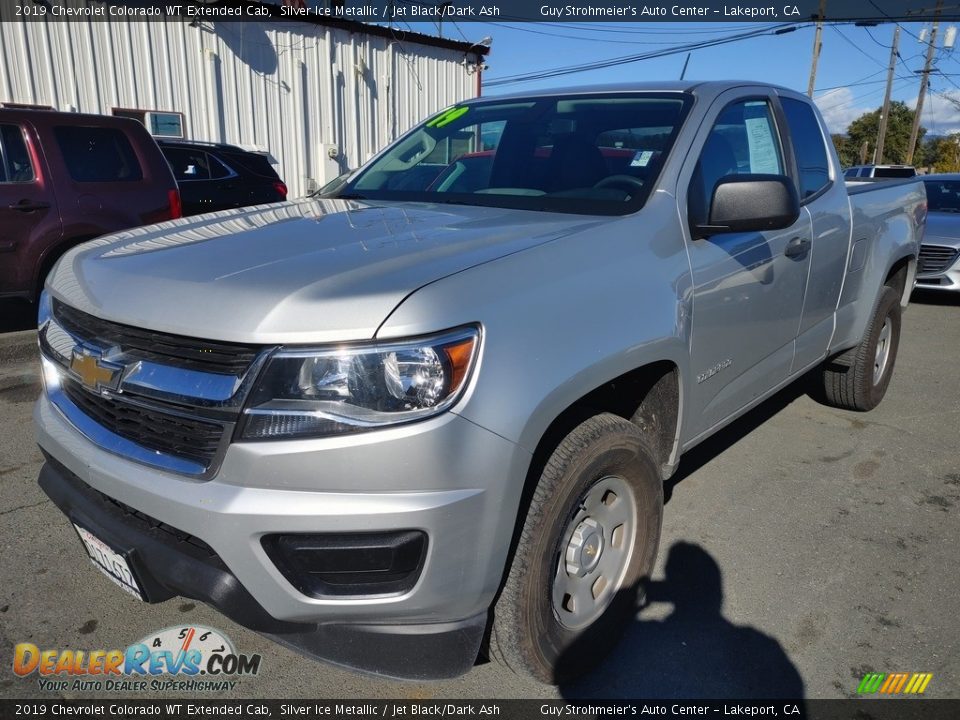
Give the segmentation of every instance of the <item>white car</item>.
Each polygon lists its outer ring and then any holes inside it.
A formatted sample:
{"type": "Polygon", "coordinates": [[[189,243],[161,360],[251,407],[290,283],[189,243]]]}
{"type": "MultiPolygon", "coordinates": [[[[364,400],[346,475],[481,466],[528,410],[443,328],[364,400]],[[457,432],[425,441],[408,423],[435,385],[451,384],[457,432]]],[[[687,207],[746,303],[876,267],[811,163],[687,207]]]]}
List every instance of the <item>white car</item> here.
{"type": "Polygon", "coordinates": [[[960,292],[960,174],[931,174],[923,177],[928,199],[928,218],[919,256],[917,274],[917,288],[960,292]]]}

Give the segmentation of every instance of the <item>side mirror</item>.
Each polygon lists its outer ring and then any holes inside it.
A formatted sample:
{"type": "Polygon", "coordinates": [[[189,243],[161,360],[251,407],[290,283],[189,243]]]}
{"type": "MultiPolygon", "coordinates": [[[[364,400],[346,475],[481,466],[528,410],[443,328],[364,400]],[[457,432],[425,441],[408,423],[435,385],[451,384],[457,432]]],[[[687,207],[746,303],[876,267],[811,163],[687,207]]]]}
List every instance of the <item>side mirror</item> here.
{"type": "Polygon", "coordinates": [[[799,199],[793,183],[787,176],[762,174],[746,174],[723,177],[714,188],[708,223],[694,225],[694,238],[703,238],[722,233],[776,230],[788,227],[798,220],[800,210],[799,199]]]}

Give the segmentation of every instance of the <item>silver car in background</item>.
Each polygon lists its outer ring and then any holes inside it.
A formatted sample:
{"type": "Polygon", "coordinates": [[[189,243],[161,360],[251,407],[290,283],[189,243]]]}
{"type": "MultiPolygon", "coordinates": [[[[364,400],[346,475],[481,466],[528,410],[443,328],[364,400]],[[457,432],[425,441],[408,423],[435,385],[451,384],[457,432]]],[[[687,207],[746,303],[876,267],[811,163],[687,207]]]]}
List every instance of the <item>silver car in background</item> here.
{"type": "Polygon", "coordinates": [[[923,289],[960,292],[960,173],[954,174],[932,174],[923,177],[928,200],[928,220],[920,251],[917,272],[917,287],[923,289]]]}

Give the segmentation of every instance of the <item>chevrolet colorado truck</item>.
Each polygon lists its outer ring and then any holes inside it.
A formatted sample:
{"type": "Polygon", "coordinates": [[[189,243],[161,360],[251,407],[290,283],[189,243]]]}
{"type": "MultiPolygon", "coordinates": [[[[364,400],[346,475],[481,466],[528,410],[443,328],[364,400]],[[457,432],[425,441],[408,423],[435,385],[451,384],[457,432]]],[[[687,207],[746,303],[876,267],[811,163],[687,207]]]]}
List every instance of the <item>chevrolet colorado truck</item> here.
{"type": "Polygon", "coordinates": [[[84,549],[94,564],[126,591],[150,603],[178,595],[206,602],[234,621],[317,658],[382,675],[407,678],[455,677],[484,655],[545,683],[564,682],[595,665],[619,638],[656,559],[663,512],[663,484],[688,450],[787,384],[813,374],[830,405],[865,412],[880,402],[890,382],[926,214],[925,188],[918,180],[846,184],[823,121],[805,95],[753,82],[679,82],[532,93],[464,102],[434,115],[378,154],[331,197],[228,211],[144,227],[93,240],[66,253],[49,277],[40,307],[39,334],[45,389],[34,410],[38,439],[46,459],[38,482],[76,528],[84,549]]]}

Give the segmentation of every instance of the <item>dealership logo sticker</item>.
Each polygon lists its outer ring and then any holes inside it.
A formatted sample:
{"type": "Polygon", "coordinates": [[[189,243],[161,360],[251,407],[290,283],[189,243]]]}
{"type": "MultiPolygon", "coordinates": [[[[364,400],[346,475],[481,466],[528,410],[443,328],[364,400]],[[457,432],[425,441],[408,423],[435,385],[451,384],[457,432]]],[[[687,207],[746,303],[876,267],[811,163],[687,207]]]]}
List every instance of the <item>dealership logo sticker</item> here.
{"type": "Polygon", "coordinates": [[[102,650],[42,649],[31,643],[20,643],[15,646],[13,668],[15,674],[25,678],[36,674],[40,690],[57,691],[137,692],[142,691],[230,691],[239,685],[238,677],[250,677],[259,674],[262,659],[261,655],[239,653],[229,638],[219,630],[202,626],[170,627],[150,635],[124,649],[102,650]]]}
{"type": "Polygon", "coordinates": [[[895,695],[899,694],[910,695],[919,695],[924,693],[933,677],[932,673],[867,673],[861,681],[857,689],[857,694],[878,694],[895,695]]]}

